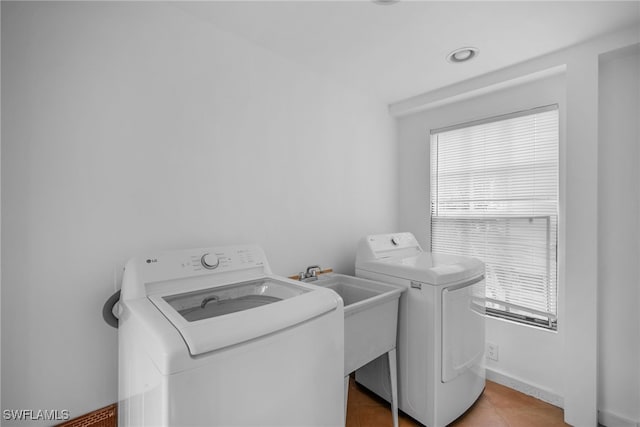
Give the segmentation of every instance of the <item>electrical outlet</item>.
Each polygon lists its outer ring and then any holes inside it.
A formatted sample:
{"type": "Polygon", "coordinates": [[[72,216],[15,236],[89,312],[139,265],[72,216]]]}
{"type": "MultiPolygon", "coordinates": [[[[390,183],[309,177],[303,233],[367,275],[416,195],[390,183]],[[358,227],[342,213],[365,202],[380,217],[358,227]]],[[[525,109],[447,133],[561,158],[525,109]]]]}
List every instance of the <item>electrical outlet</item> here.
{"type": "Polygon", "coordinates": [[[497,361],[499,360],[499,348],[497,344],[490,343],[486,343],[486,356],[487,358],[492,360],[497,361]]]}

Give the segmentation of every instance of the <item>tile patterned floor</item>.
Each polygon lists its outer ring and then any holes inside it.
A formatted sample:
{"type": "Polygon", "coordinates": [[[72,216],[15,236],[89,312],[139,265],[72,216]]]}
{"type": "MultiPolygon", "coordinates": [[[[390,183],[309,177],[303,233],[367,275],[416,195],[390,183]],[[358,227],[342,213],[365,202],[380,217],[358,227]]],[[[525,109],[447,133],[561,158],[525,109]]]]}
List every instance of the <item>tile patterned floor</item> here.
{"type": "MultiPolygon", "coordinates": [[[[464,414],[448,427],[559,427],[570,426],[563,421],[563,411],[559,408],[496,383],[487,380],[485,390],[476,403],[464,414]]],[[[357,384],[351,378],[349,386],[349,396],[347,408],[347,427],[392,427],[392,420],[389,404],[357,384]]],[[[399,427],[418,427],[423,425],[404,414],[400,412],[399,419],[399,427]]]]}

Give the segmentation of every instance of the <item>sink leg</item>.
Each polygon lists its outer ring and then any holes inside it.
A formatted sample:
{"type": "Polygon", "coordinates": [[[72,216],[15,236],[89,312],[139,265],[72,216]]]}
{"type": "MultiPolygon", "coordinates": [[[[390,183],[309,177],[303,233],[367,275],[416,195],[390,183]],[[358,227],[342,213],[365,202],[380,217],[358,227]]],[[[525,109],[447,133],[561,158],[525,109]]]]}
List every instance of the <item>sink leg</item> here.
{"type": "MultiPolygon", "coordinates": [[[[348,397],[349,381],[349,377],[348,375],[344,377],[344,415],[345,427],[346,425],[347,409],[348,397]]],[[[393,426],[396,427],[398,426],[393,426]]]]}
{"type": "Polygon", "coordinates": [[[397,375],[396,352],[395,348],[387,353],[388,358],[390,378],[391,388],[391,398],[393,425],[394,427],[398,427],[398,407],[397,384],[397,375]]]}

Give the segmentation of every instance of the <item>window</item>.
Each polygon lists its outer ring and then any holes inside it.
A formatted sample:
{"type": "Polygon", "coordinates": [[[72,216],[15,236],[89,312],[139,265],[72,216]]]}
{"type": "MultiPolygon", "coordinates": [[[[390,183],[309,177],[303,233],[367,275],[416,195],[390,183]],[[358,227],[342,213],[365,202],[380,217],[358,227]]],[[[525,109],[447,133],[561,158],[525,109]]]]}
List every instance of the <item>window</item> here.
{"type": "Polygon", "coordinates": [[[557,261],[559,117],[557,104],[484,120],[431,131],[431,251],[475,256],[486,263],[486,299],[487,314],[554,330],[557,326],[557,261]]]}

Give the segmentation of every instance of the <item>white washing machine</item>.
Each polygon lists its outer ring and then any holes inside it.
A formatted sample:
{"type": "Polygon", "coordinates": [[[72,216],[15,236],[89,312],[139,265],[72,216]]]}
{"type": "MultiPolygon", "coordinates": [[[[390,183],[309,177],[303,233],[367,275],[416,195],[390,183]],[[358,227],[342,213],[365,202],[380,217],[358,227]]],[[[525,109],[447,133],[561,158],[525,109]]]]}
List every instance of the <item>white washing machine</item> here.
{"type": "MultiPolygon", "coordinates": [[[[483,361],[485,337],[485,298],[484,263],[474,258],[424,252],[411,232],[366,236],[359,243],[356,259],[356,276],[407,287],[400,300],[397,354],[399,408],[428,427],[444,427],[464,413],[479,397],[485,386],[485,373],[483,361]]],[[[390,396],[386,361],[378,358],[356,372],[356,381],[387,400],[390,396]]]]}
{"type": "Polygon", "coordinates": [[[343,405],[344,324],[343,303],[339,296],[330,290],[272,275],[263,251],[258,246],[229,246],[154,254],[127,262],[124,274],[119,311],[119,426],[340,426],[344,422],[343,405]]]}

